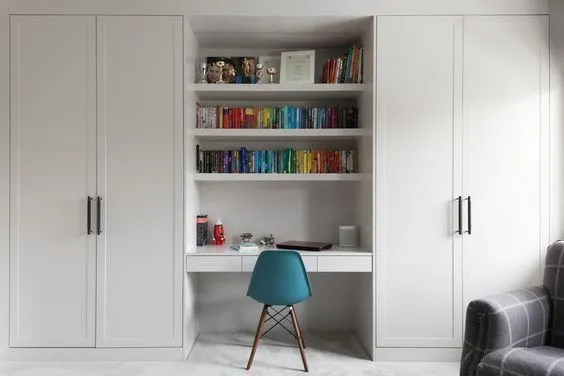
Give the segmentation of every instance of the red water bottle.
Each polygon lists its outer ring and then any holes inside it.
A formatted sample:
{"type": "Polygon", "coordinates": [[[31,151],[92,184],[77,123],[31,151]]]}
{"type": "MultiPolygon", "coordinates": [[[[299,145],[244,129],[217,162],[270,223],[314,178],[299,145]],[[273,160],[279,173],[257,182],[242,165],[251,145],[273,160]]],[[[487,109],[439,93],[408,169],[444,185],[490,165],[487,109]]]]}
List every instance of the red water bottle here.
{"type": "Polygon", "coordinates": [[[224,227],[220,219],[219,218],[217,222],[214,226],[213,236],[212,243],[214,245],[224,245],[225,243],[225,238],[224,227]]]}

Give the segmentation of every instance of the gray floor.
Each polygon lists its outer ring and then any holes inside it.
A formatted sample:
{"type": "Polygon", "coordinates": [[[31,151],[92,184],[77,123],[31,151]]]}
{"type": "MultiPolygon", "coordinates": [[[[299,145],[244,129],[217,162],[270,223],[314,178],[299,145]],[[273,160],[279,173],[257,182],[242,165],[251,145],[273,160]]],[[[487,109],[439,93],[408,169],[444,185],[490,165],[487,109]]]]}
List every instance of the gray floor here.
{"type": "MultiPolygon", "coordinates": [[[[196,343],[187,362],[14,362],[0,363],[0,375],[13,376],[188,376],[192,375],[219,376],[245,375],[250,376],[304,375],[298,350],[293,343],[285,338],[278,340],[265,338],[261,343],[256,355],[252,370],[248,372],[244,370],[248,357],[252,340],[252,334],[215,335],[211,334],[201,334],[196,343]]],[[[369,361],[357,340],[352,336],[306,333],[307,356],[311,375],[366,375],[389,376],[458,376],[458,363],[377,363],[369,361]]]]}

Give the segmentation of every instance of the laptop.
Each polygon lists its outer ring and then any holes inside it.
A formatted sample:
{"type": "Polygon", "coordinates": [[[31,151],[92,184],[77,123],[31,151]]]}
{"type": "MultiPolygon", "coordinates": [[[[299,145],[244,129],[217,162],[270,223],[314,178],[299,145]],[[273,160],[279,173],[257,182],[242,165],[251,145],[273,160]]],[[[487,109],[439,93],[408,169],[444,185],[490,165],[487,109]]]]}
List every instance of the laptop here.
{"type": "Polygon", "coordinates": [[[320,242],[298,241],[288,241],[284,242],[275,244],[277,248],[282,249],[296,250],[309,251],[318,251],[327,250],[333,248],[331,243],[320,242]]]}

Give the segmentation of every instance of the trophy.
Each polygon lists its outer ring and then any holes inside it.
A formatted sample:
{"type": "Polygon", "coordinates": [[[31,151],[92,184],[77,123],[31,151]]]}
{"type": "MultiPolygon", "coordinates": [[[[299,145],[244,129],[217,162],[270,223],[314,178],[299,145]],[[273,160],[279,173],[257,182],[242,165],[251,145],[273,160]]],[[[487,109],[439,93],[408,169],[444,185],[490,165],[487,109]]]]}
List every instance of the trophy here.
{"type": "Polygon", "coordinates": [[[199,83],[203,83],[203,84],[207,83],[207,79],[208,67],[206,63],[201,63],[199,68],[200,78],[199,83]]]}
{"type": "Polygon", "coordinates": [[[278,73],[276,68],[272,67],[268,67],[270,68],[267,68],[267,72],[269,75],[269,79],[268,83],[275,83],[274,76],[278,73]]]}
{"type": "Polygon", "coordinates": [[[226,65],[224,61],[218,61],[214,64],[219,68],[220,71],[219,78],[217,82],[215,83],[219,84],[223,84],[224,83],[223,78],[223,71],[226,65]]]}
{"type": "Polygon", "coordinates": [[[261,84],[264,76],[264,65],[259,63],[260,64],[256,64],[255,77],[256,75],[256,82],[257,84],[261,84]]]}

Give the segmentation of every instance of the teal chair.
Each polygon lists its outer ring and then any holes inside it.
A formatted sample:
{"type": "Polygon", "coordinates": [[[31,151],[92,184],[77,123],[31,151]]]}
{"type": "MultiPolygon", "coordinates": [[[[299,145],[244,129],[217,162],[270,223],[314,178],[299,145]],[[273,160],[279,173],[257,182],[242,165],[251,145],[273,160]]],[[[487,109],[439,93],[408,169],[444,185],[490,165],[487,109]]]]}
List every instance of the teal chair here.
{"type": "Polygon", "coordinates": [[[304,350],[305,346],[303,338],[303,333],[293,306],[311,296],[311,289],[307,273],[300,254],[294,251],[262,251],[258,258],[248,288],[247,295],[263,305],[251,353],[247,366],[248,371],[251,367],[260,339],[278,324],[288,331],[297,341],[305,371],[309,372],[304,350]],[[293,332],[285,326],[284,321],[290,316],[294,331],[293,332]],[[266,323],[272,320],[273,324],[269,329],[263,332],[266,323]],[[274,306],[283,306],[278,310],[271,308],[274,306]]]}

